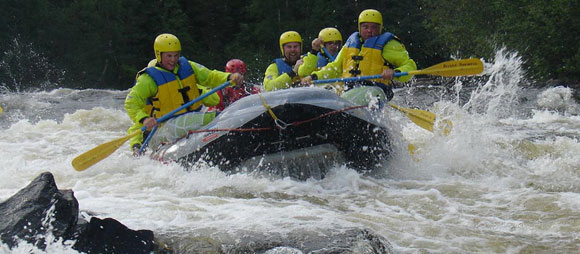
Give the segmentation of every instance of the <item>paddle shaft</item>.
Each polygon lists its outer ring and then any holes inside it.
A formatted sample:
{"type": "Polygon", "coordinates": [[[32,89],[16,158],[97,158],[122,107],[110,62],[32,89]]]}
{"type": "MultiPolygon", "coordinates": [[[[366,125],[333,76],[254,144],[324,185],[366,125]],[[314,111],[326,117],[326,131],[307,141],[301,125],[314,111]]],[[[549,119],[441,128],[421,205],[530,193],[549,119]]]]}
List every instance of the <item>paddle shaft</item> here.
{"type": "MultiPolygon", "coordinates": [[[[453,77],[458,76],[473,75],[481,73],[483,70],[483,64],[480,59],[472,58],[470,59],[452,60],[441,63],[422,70],[418,70],[405,72],[395,72],[393,77],[397,77],[409,75],[422,75],[420,74],[431,75],[453,77]]],[[[379,79],[383,77],[380,75],[371,75],[369,76],[365,76],[342,78],[315,80],[312,82],[315,84],[324,83],[343,82],[347,82],[371,79],[379,79]]]]}
{"type": "MultiPolygon", "coordinates": [[[[160,123],[165,121],[173,117],[175,113],[176,113],[204,99],[210,95],[226,87],[230,84],[230,81],[228,81],[223,84],[219,86],[214,88],[208,92],[202,94],[198,97],[191,101],[172,111],[158,119],[157,122],[160,123]]],[[[152,137],[155,133],[157,129],[156,125],[155,128],[151,131],[146,139],[143,143],[139,151],[139,154],[142,154],[146,146],[152,137]]],[[[144,132],[146,129],[145,125],[140,129],[144,132]]]]}
{"type": "MultiPolygon", "coordinates": [[[[121,146],[128,140],[135,136],[140,135],[146,130],[145,126],[140,129],[135,131],[128,135],[124,137],[113,140],[102,144],[78,156],[72,160],[72,164],[76,171],[82,171],[107,157],[115,151],[121,146]]],[[[176,113],[188,107],[214,93],[221,89],[222,89],[229,85],[231,81],[229,81],[213,89],[208,92],[203,94],[191,101],[170,112],[157,120],[158,123],[163,122],[172,117],[176,113]]]]}
{"type": "MultiPolygon", "coordinates": [[[[378,79],[382,78],[382,75],[372,75],[368,76],[361,76],[357,77],[339,78],[332,79],[314,80],[313,82],[314,84],[323,83],[343,82],[347,82],[364,80],[371,79],[378,79]]],[[[409,72],[397,72],[392,76],[397,77],[408,75],[409,75],[409,72]]]]}
{"type": "MultiPolygon", "coordinates": [[[[208,92],[202,94],[198,97],[193,100],[170,112],[158,119],[157,120],[158,124],[159,123],[163,122],[171,118],[176,113],[204,99],[210,95],[230,85],[230,81],[228,81],[219,86],[214,88],[208,92]]],[[[140,130],[144,131],[147,130],[145,126],[140,130]]]]}
{"type": "Polygon", "coordinates": [[[156,125],[147,136],[147,137],[144,141],[139,150],[138,153],[140,155],[144,153],[146,147],[153,136],[156,132],[158,128],[158,125],[156,125]]]}

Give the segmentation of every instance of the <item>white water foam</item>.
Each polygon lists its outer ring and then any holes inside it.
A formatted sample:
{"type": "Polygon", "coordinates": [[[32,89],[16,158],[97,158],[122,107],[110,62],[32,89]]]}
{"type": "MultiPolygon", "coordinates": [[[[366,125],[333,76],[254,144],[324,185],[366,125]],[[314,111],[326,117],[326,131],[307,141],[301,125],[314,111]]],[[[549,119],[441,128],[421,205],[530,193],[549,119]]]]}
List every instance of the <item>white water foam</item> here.
{"type": "MultiPolygon", "coordinates": [[[[559,88],[539,90],[536,99],[524,108],[520,105],[524,73],[520,70],[521,60],[513,53],[499,51],[494,62],[485,64],[487,70],[476,88],[469,90],[460,78],[456,80],[457,92],[470,92],[469,99],[464,105],[456,101],[440,100],[425,109],[453,122],[454,128],[449,136],[431,133],[418,127],[397,111],[389,111],[385,114],[391,119],[394,131],[402,131],[395,145],[396,154],[383,173],[375,177],[361,175],[343,166],[335,167],[325,179],[300,182],[289,179],[268,179],[240,174],[228,175],[213,167],[201,166],[188,172],[176,164],[162,164],[144,157],[133,158],[127,144],[102,161],[82,172],[75,171],[70,164],[72,159],[97,145],[124,136],[130,123],[118,98],[127,92],[101,93],[82,91],[70,91],[87,97],[60,96],[66,91],[55,91],[43,95],[61,100],[40,100],[57,108],[52,118],[23,117],[10,122],[0,135],[0,199],[5,200],[27,184],[42,172],[51,171],[60,189],[73,189],[83,211],[87,210],[102,218],[111,217],[133,229],[151,229],[157,234],[176,235],[199,234],[203,232],[238,232],[242,230],[284,234],[294,231],[316,231],[325,228],[334,228],[338,231],[351,226],[368,228],[389,240],[399,253],[573,253],[579,249],[577,227],[580,192],[576,182],[580,182],[578,130],[580,126],[574,102],[550,98],[566,98],[567,90],[559,88]],[[100,96],[108,105],[77,110],[73,100],[99,100],[100,96]],[[412,158],[406,150],[408,142],[419,145],[420,151],[412,158]]],[[[19,247],[10,251],[18,253],[43,253],[22,242],[19,247]]],[[[46,253],[76,253],[56,243],[50,246],[46,253]]],[[[40,98],[21,96],[22,104],[35,105],[40,98]]],[[[1,95],[0,104],[8,97],[20,95],[1,95]]],[[[8,251],[6,245],[0,245],[0,251],[8,251]]]]}

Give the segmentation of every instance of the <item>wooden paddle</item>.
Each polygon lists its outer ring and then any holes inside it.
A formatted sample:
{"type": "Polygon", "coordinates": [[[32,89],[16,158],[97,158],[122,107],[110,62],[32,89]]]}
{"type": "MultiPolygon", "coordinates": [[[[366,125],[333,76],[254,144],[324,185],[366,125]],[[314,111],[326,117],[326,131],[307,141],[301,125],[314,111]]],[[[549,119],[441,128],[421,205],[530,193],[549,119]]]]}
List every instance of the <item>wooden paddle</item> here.
{"type": "MultiPolygon", "coordinates": [[[[140,129],[124,137],[116,139],[100,145],[78,156],[72,160],[72,166],[78,171],[82,171],[97,163],[110,155],[120,147],[128,140],[137,135],[143,134],[141,133],[146,130],[145,126],[140,129]]],[[[230,81],[228,81],[206,93],[201,94],[200,96],[193,100],[170,112],[157,120],[158,123],[164,122],[172,117],[176,113],[194,104],[219,90],[224,88],[230,84],[230,81]]]]}

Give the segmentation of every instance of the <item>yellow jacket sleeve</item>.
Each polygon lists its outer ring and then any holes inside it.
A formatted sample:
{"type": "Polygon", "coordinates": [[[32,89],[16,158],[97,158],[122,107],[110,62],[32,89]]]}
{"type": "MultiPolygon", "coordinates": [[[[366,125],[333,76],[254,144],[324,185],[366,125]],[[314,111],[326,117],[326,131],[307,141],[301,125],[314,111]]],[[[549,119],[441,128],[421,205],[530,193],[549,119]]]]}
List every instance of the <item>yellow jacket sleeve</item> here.
{"type": "Polygon", "coordinates": [[[281,75],[278,75],[278,69],[276,63],[271,63],[268,67],[265,73],[264,82],[264,87],[265,91],[271,91],[281,89],[285,89],[291,87],[292,83],[292,79],[287,72],[281,75]]]}
{"type": "Polygon", "coordinates": [[[200,64],[190,61],[189,61],[194,71],[197,80],[200,85],[210,88],[216,87],[228,81],[228,76],[231,74],[229,73],[216,70],[211,70],[200,64]]]}
{"type": "MultiPolygon", "coordinates": [[[[216,70],[210,70],[204,66],[189,60],[190,64],[194,70],[198,84],[198,88],[201,90],[200,94],[207,93],[213,88],[217,87],[223,83],[227,82],[230,73],[220,71],[216,70]]],[[[217,93],[213,93],[207,97],[202,100],[204,105],[209,106],[214,106],[218,105],[220,101],[220,97],[217,93]]]]}
{"type": "MultiPolygon", "coordinates": [[[[202,101],[204,105],[209,107],[212,106],[217,106],[220,102],[220,98],[217,92],[208,96],[202,100],[202,101]]],[[[204,86],[200,85],[196,86],[201,90],[199,95],[207,93],[212,90],[212,88],[208,88],[204,86]]]]}
{"type": "Polygon", "coordinates": [[[311,74],[316,68],[318,61],[318,56],[309,52],[308,52],[306,56],[303,59],[303,63],[300,67],[299,65],[298,74],[300,78],[305,77],[311,74]]]}
{"type": "Polygon", "coordinates": [[[157,86],[152,78],[148,74],[144,73],[137,78],[134,86],[130,90],[126,98],[124,105],[126,111],[130,118],[134,123],[138,123],[142,119],[150,115],[145,111],[145,107],[147,98],[154,96],[157,92],[157,86]]]}
{"type": "Polygon", "coordinates": [[[328,79],[337,78],[341,76],[342,72],[343,54],[343,50],[341,49],[334,61],[329,63],[321,69],[319,71],[315,71],[310,74],[316,74],[316,75],[319,80],[324,79],[328,79]]]}
{"type": "MultiPolygon", "coordinates": [[[[398,71],[404,72],[413,71],[417,69],[416,64],[409,56],[408,52],[405,48],[399,41],[395,40],[390,40],[383,49],[382,54],[383,58],[391,64],[395,66],[395,70],[400,70],[398,71]]],[[[401,77],[393,78],[397,81],[404,82],[408,81],[411,77],[411,75],[406,75],[401,77]]]]}

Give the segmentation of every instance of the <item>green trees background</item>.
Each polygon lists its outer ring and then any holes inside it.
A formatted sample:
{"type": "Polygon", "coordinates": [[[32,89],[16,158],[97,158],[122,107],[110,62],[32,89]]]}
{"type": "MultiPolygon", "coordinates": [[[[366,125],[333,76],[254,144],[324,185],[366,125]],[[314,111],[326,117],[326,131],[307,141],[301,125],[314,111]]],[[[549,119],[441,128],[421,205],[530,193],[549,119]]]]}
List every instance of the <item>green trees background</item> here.
{"type": "Polygon", "coordinates": [[[455,0],[440,1],[434,0],[383,1],[357,0],[314,1],[308,0],[225,0],[219,1],[181,0],[4,0],[0,15],[0,87],[14,91],[29,89],[58,87],[126,89],[132,86],[136,72],[145,66],[153,57],[152,43],[156,35],[165,32],[176,34],[182,42],[184,56],[208,67],[223,70],[225,63],[232,58],[241,58],[249,67],[249,78],[260,82],[265,69],[272,59],[280,56],[278,41],[279,35],[286,30],[297,30],[304,38],[304,50],[309,50],[311,41],[322,28],[330,26],[338,28],[345,38],[357,29],[357,19],[359,12],[370,7],[383,12],[385,30],[395,33],[401,38],[420,69],[454,57],[475,57],[492,60],[497,49],[504,47],[511,51],[517,51],[524,61],[530,77],[538,80],[561,79],[572,81],[580,81],[580,14],[580,1],[550,0],[481,0],[477,1],[455,0]]]}

